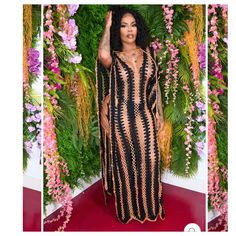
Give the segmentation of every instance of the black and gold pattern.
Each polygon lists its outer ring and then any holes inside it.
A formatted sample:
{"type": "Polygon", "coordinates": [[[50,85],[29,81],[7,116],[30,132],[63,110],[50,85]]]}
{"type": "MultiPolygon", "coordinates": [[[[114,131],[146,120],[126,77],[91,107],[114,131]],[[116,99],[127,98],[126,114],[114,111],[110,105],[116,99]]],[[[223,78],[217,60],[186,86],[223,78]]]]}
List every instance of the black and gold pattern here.
{"type": "Polygon", "coordinates": [[[98,115],[100,142],[100,152],[103,184],[106,204],[108,199],[108,195],[114,193],[116,201],[116,210],[119,220],[123,223],[128,223],[132,218],[142,222],[146,220],[155,221],[159,214],[162,220],[165,216],[162,204],[162,187],[160,177],[160,156],[158,148],[157,133],[157,124],[156,119],[160,95],[159,85],[157,75],[158,69],[154,59],[153,49],[151,47],[142,52],[143,59],[138,73],[134,72],[132,68],[120,58],[117,52],[113,52],[112,57],[112,63],[110,71],[105,69],[98,60],[96,69],[97,75],[97,97],[98,115]],[[110,95],[109,112],[110,137],[108,138],[100,123],[100,113],[102,106],[102,102],[108,94],[110,95]]]}

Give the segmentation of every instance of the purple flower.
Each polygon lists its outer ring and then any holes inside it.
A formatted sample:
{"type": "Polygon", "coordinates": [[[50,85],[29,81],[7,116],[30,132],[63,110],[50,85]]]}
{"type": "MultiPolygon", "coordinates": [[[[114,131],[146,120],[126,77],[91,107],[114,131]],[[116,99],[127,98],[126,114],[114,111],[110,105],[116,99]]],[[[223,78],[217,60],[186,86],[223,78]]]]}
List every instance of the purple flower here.
{"type": "Polygon", "coordinates": [[[41,62],[39,60],[39,51],[33,48],[29,48],[31,49],[28,49],[28,62],[29,72],[35,75],[35,76],[39,76],[40,72],[41,62]]]}
{"type": "Polygon", "coordinates": [[[199,128],[201,132],[204,132],[206,129],[206,127],[204,126],[200,126],[199,128]]]}
{"type": "Polygon", "coordinates": [[[36,118],[41,119],[41,113],[36,113],[35,116],[36,118]]]}
{"type": "Polygon", "coordinates": [[[28,110],[34,112],[32,111],[36,111],[36,107],[33,105],[29,103],[25,103],[26,110],[27,108],[28,110]]]}
{"type": "Polygon", "coordinates": [[[26,141],[24,142],[26,151],[29,155],[31,152],[31,151],[33,144],[31,141],[26,141]]]}
{"type": "Polygon", "coordinates": [[[32,142],[30,141],[26,141],[24,142],[25,146],[25,147],[30,148],[32,148],[32,142]]]}
{"type": "Polygon", "coordinates": [[[78,28],[76,24],[74,19],[70,19],[69,21],[65,23],[63,30],[58,32],[58,33],[62,38],[63,42],[68,48],[72,50],[76,50],[76,39],[75,37],[78,33],[78,28]]]}
{"type": "Polygon", "coordinates": [[[40,123],[41,117],[36,117],[36,114],[35,116],[31,116],[32,120],[38,123],[39,121],[40,123]]]}
{"type": "Polygon", "coordinates": [[[204,111],[202,110],[205,110],[205,104],[199,101],[197,103],[196,101],[196,105],[200,110],[204,111]]]}
{"type": "Polygon", "coordinates": [[[82,55],[80,54],[77,56],[71,57],[69,60],[70,63],[79,64],[80,63],[82,59],[82,55]]]}
{"type": "Polygon", "coordinates": [[[228,44],[228,40],[225,36],[223,39],[223,41],[227,44],[228,44]]]}
{"type": "Polygon", "coordinates": [[[30,117],[26,117],[25,121],[28,123],[32,122],[32,118],[30,117]]]}
{"type": "Polygon", "coordinates": [[[204,143],[202,142],[196,142],[196,149],[199,156],[202,156],[204,147],[204,143]]]}
{"type": "Polygon", "coordinates": [[[67,4],[68,12],[69,10],[69,15],[72,16],[75,14],[79,7],[79,4],[67,4]]]}
{"type": "Polygon", "coordinates": [[[28,103],[25,103],[25,105],[26,109],[31,110],[32,104],[28,103]]]}
{"type": "Polygon", "coordinates": [[[199,122],[201,122],[205,120],[205,116],[203,114],[202,116],[199,116],[195,119],[199,122]]]}
{"type": "Polygon", "coordinates": [[[34,131],[35,129],[35,127],[31,126],[29,126],[28,129],[30,133],[34,131]]]}
{"type": "Polygon", "coordinates": [[[39,132],[39,133],[36,138],[37,138],[37,141],[40,147],[41,144],[41,132],[39,132]]]}
{"type": "Polygon", "coordinates": [[[205,56],[206,50],[206,46],[203,42],[202,44],[199,44],[198,47],[198,60],[200,68],[201,69],[205,69],[206,67],[206,60],[205,56]]]}

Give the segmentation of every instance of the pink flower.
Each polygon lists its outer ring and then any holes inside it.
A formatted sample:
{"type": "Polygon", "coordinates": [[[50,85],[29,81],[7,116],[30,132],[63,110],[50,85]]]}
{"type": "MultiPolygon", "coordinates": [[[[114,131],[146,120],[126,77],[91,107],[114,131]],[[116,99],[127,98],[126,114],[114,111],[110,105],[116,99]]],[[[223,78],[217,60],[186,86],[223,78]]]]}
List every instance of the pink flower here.
{"type": "Polygon", "coordinates": [[[219,95],[223,95],[224,93],[224,89],[220,88],[219,90],[218,88],[218,93],[219,95]]]}
{"type": "Polygon", "coordinates": [[[62,89],[62,85],[60,83],[56,83],[55,86],[55,87],[57,90],[61,90],[62,89]]]}
{"type": "Polygon", "coordinates": [[[219,109],[219,105],[215,102],[213,104],[213,108],[214,110],[218,110],[219,109]]]}
{"type": "Polygon", "coordinates": [[[157,45],[154,43],[153,42],[152,46],[155,51],[157,49],[157,45]]]}

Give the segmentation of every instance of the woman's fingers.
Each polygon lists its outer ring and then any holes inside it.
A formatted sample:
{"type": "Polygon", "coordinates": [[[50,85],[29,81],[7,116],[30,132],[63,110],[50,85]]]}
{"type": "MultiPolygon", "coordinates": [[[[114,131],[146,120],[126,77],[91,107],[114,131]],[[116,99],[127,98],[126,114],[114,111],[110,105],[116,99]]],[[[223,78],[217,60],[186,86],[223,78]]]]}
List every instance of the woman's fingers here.
{"type": "Polygon", "coordinates": [[[108,11],[107,15],[106,16],[106,25],[110,27],[112,23],[112,11],[108,11]]]}

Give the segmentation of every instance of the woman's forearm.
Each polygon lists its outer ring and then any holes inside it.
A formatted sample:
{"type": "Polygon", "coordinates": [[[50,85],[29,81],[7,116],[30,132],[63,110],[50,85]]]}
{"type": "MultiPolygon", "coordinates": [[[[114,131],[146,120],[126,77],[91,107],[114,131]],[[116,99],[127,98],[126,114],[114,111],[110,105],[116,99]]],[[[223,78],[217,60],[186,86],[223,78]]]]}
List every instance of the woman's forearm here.
{"type": "Polygon", "coordinates": [[[103,58],[109,56],[110,56],[110,27],[108,27],[106,26],[101,39],[100,41],[98,53],[99,58],[103,58]]]}
{"type": "Polygon", "coordinates": [[[104,31],[101,39],[99,44],[98,53],[98,58],[105,68],[109,68],[112,62],[112,59],[110,51],[110,30],[112,23],[112,13],[113,12],[109,11],[106,16],[105,30],[104,31]]]}

